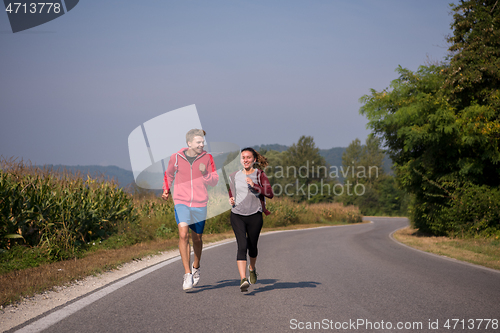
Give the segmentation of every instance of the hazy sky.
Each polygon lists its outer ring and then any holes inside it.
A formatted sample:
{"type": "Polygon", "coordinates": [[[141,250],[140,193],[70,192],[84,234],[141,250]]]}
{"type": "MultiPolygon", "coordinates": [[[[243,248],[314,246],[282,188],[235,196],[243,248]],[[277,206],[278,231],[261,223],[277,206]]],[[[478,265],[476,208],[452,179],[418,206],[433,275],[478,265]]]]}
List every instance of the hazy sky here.
{"type": "Polygon", "coordinates": [[[405,1],[397,0],[343,1],[337,0],[227,1],[100,1],[82,0],[73,10],[57,19],[24,32],[12,33],[6,12],[0,13],[0,155],[19,157],[37,164],[114,165],[130,169],[127,140],[131,131],[146,121],[163,113],[192,104],[196,105],[208,141],[232,142],[242,146],[277,143],[291,145],[302,135],[312,135],[319,148],[344,147],[357,138],[364,141],[369,132],[366,128],[366,119],[359,115],[359,98],[373,89],[381,90],[397,77],[395,70],[398,65],[415,70],[426,61],[427,56],[434,60],[442,60],[447,51],[446,35],[450,34],[451,15],[448,1],[434,0],[405,1]]]}

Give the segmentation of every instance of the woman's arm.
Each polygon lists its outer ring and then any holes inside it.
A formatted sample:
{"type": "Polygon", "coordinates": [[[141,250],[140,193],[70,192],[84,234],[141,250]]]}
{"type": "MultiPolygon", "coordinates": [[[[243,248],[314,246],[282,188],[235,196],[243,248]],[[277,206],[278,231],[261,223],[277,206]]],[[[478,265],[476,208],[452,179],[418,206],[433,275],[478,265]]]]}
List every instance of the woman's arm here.
{"type": "Polygon", "coordinates": [[[260,181],[261,185],[254,183],[254,184],[253,188],[261,194],[270,199],[274,197],[274,193],[273,193],[271,184],[270,184],[269,180],[263,171],[261,171],[260,174],[260,181]]]}

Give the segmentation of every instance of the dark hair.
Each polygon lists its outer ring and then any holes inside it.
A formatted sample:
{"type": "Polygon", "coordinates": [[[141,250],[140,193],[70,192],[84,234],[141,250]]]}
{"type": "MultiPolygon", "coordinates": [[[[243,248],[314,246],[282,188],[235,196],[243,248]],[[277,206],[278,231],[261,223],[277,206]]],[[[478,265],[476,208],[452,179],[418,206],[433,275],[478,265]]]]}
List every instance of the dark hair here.
{"type": "Polygon", "coordinates": [[[253,154],[255,161],[254,163],[256,168],[263,169],[268,166],[267,158],[260,154],[254,149],[250,147],[248,147],[243,149],[242,148],[241,152],[245,151],[249,151],[253,154]]]}

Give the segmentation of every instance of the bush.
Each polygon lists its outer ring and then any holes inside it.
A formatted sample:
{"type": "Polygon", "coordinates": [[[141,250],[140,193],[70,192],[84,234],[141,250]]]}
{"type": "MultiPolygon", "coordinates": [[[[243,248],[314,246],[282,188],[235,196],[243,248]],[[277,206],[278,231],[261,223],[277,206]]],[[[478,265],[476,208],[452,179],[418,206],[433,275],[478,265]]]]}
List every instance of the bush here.
{"type": "Polygon", "coordinates": [[[461,186],[453,185],[451,190],[449,191],[446,203],[438,204],[423,203],[415,206],[412,216],[416,227],[426,232],[430,232],[437,235],[445,235],[453,237],[460,236],[460,237],[479,236],[489,237],[495,235],[500,236],[500,189],[482,185],[478,185],[467,183],[461,186]]]}
{"type": "Polygon", "coordinates": [[[452,201],[450,206],[444,208],[438,216],[438,222],[449,230],[448,234],[452,235],[480,235],[488,237],[495,235],[500,235],[500,189],[494,188],[484,185],[480,186],[471,184],[468,184],[459,188],[454,192],[452,201]]]}

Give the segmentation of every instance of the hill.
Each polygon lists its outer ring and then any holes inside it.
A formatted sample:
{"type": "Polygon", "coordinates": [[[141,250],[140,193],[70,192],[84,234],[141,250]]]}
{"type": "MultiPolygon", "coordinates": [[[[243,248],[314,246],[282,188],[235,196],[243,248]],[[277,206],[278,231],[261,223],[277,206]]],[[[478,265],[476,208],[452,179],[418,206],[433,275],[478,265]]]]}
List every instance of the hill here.
{"type": "Polygon", "coordinates": [[[253,146],[251,148],[255,149],[256,151],[267,150],[274,150],[280,152],[287,150],[289,147],[289,146],[277,144],[267,144],[263,145],[253,146]]]}
{"type": "Polygon", "coordinates": [[[327,163],[331,166],[336,166],[340,167],[342,164],[342,156],[346,149],[347,148],[341,147],[333,147],[335,148],[327,149],[320,149],[320,155],[324,157],[327,163]]]}
{"type": "Polygon", "coordinates": [[[45,167],[50,167],[56,170],[65,170],[75,173],[79,172],[85,175],[89,175],[93,177],[97,177],[101,175],[111,178],[115,179],[119,184],[119,186],[123,188],[132,183],[134,179],[132,171],[127,170],[116,166],[106,166],[92,165],[84,166],[76,165],[78,166],[55,165],[45,165],[45,167]]]}
{"type": "MultiPolygon", "coordinates": [[[[74,173],[79,172],[85,175],[88,174],[94,177],[102,175],[114,179],[118,182],[120,187],[124,188],[133,183],[134,183],[133,172],[116,166],[106,166],[92,165],[84,166],[76,165],[78,166],[55,165],[44,165],[47,167],[51,167],[55,170],[60,169],[60,170],[65,169],[74,173]]],[[[330,166],[335,166],[340,167],[342,164],[342,154],[345,152],[346,148],[342,147],[336,147],[329,149],[320,149],[320,153],[325,159],[330,166]]],[[[276,150],[281,152],[287,150],[289,146],[277,144],[271,144],[267,145],[261,145],[251,147],[258,151],[263,150],[276,150]]],[[[392,175],[391,165],[392,166],[391,160],[387,156],[384,159],[384,171],[392,175]]],[[[216,166],[220,165],[217,159],[216,166]]],[[[221,160],[225,160],[225,157],[221,160]]]]}

